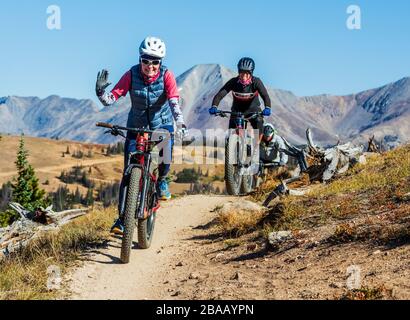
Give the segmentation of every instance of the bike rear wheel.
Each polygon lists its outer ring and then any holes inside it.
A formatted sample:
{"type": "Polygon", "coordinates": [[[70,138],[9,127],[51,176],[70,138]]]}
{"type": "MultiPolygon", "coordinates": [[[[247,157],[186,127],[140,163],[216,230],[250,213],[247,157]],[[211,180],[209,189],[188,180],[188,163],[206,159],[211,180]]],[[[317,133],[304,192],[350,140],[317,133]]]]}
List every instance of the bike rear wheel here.
{"type": "Polygon", "coordinates": [[[124,264],[129,263],[131,250],[133,241],[134,230],[136,226],[136,212],[138,207],[140,192],[141,168],[133,168],[131,172],[126,202],[124,216],[124,232],[122,240],[121,255],[121,260],[124,264]]]}

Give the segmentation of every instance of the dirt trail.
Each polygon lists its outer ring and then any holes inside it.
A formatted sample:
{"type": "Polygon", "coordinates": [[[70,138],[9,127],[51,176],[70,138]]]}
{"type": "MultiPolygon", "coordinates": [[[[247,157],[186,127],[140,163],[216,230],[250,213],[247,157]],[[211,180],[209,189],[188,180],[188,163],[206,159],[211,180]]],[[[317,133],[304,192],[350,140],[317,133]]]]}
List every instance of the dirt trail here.
{"type": "Polygon", "coordinates": [[[69,290],[73,293],[71,299],[172,299],[172,295],[167,290],[165,285],[172,277],[172,272],[176,269],[179,262],[176,257],[183,255],[187,246],[192,246],[193,241],[186,237],[194,228],[207,223],[216,215],[211,211],[217,206],[237,199],[233,197],[194,195],[188,196],[168,202],[163,203],[158,215],[155,230],[155,235],[151,248],[147,250],[133,249],[131,258],[131,262],[125,266],[119,260],[121,241],[114,238],[105,249],[98,250],[87,257],[85,265],[74,271],[69,277],[69,290]]]}
{"type": "Polygon", "coordinates": [[[384,297],[398,299],[406,299],[410,297],[409,275],[410,247],[404,244],[391,247],[380,247],[364,243],[349,243],[338,245],[320,244],[319,240],[326,238],[334,232],[334,226],[329,225],[306,231],[277,251],[266,250],[265,241],[257,230],[238,239],[225,239],[211,223],[217,214],[211,210],[231,201],[236,203],[240,198],[221,196],[196,195],[181,198],[163,204],[158,216],[152,248],[145,250],[133,249],[130,263],[126,265],[120,264],[120,239],[110,241],[107,248],[98,250],[85,257],[85,264],[67,277],[68,288],[72,292],[70,299],[117,299],[200,300],[227,299],[232,300],[251,299],[340,299],[346,294],[349,277],[348,270],[358,270],[358,279],[362,287],[382,292],[384,297]]]}

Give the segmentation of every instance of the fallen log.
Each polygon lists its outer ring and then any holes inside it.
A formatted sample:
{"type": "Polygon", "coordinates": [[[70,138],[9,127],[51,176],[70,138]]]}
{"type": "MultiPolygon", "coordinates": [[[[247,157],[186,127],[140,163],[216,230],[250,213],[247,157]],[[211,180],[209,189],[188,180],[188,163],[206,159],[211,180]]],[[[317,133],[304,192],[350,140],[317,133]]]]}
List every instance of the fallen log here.
{"type": "MultiPolygon", "coordinates": [[[[310,182],[316,181],[325,182],[329,181],[338,175],[345,173],[352,166],[358,163],[365,163],[366,159],[363,153],[363,146],[354,146],[351,142],[341,145],[340,141],[334,146],[326,149],[319,146],[314,143],[311,130],[307,129],[306,134],[307,142],[307,146],[306,150],[300,149],[293,146],[285,140],[285,144],[288,149],[282,151],[297,158],[300,169],[300,173],[304,172],[308,174],[310,182]],[[309,158],[310,165],[308,167],[308,162],[305,158],[309,158]]],[[[304,191],[289,189],[287,185],[293,182],[301,179],[301,175],[296,177],[282,181],[268,196],[263,204],[266,208],[271,201],[277,197],[288,195],[305,195],[304,191]]]]}
{"type": "Polygon", "coordinates": [[[48,232],[57,230],[62,226],[79,217],[88,213],[90,209],[80,209],[68,210],[60,212],[53,212],[51,206],[46,209],[41,209],[31,212],[17,203],[10,203],[10,207],[20,214],[21,218],[8,227],[0,229],[0,261],[11,254],[19,251],[29,245],[33,240],[38,238],[48,232]]]}
{"type": "Polygon", "coordinates": [[[363,153],[363,146],[356,146],[349,142],[342,145],[338,144],[333,147],[325,149],[317,146],[313,141],[311,130],[308,128],[306,133],[308,144],[309,154],[313,160],[314,164],[307,169],[311,181],[320,180],[318,181],[325,182],[329,181],[336,175],[345,173],[353,164],[362,163],[366,160],[362,157],[363,153]]]}

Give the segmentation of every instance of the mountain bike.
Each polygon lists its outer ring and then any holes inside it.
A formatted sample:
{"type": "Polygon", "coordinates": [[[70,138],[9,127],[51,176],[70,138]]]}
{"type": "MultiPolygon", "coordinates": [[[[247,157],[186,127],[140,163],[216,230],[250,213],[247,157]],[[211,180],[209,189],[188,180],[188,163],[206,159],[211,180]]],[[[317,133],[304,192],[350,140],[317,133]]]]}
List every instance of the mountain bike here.
{"type": "Polygon", "coordinates": [[[157,211],[160,208],[156,185],[158,177],[158,172],[153,153],[153,148],[163,141],[169,132],[162,130],[148,130],[144,128],[131,128],[123,127],[106,123],[97,123],[96,126],[110,129],[104,132],[117,136],[121,136],[125,139],[127,139],[126,135],[121,131],[127,131],[136,134],[136,152],[131,152],[124,173],[124,190],[122,198],[118,200],[122,203],[120,207],[123,214],[124,231],[122,239],[121,254],[121,259],[123,263],[128,263],[130,258],[130,253],[133,241],[134,230],[137,226],[138,234],[138,246],[143,249],[149,248],[152,241],[157,211]]]}
{"type": "Polygon", "coordinates": [[[225,178],[226,188],[229,195],[247,194],[254,190],[255,185],[254,181],[256,172],[252,174],[252,165],[256,161],[252,161],[255,153],[255,142],[258,138],[255,139],[254,135],[247,129],[248,123],[251,120],[263,114],[259,112],[255,113],[247,113],[224,111],[218,111],[215,116],[226,117],[229,115],[234,119],[236,128],[230,131],[225,146],[225,178]]]}

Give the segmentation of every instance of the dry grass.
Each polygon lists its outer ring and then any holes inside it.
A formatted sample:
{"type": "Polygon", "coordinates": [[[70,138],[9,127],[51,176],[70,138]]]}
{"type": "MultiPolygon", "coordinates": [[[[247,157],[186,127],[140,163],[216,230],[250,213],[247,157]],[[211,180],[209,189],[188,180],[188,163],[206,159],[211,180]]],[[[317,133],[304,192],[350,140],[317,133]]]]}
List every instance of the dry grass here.
{"type": "Polygon", "coordinates": [[[389,290],[383,286],[379,286],[381,287],[372,288],[364,287],[363,288],[350,290],[340,298],[343,300],[374,300],[391,299],[392,295],[392,290],[389,290]]]}
{"type": "Polygon", "coordinates": [[[109,228],[116,214],[116,210],[112,208],[108,209],[96,210],[86,216],[80,218],[72,223],[62,227],[60,231],[46,235],[33,243],[19,254],[11,257],[0,263],[0,300],[15,300],[54,299],[58,297],[58,291],[50,291],[47,287],[47,282],[49,278],[47,271],[48,267],[53,265],[59,267],[63,276],[66,269],[71,267],[85,249],[101,246],[109,237],[109,228]]]}
{"type": "Polygon", "coordinates": [[[265,180],[256,191],[251,196],[252,199],[257,202],[263,202],[266,198],[270,192],[271,192],[280,184],[282,180],[290,178],[290,176],[287,170],[280,168],[279,168],[272,170],[268,171],[268,175],[266,176],[265,180]]]}
{"type": "Polygon", "coordinates": [[[229,237],[239,237],[255,230],[261,221],[266,215],[266,213],[262,211],[254,211],[236,210],[232,210],[226,211],[219,209],[219,213],[216,222],[219,231],[229,237]]]}
{"type": "MultiPolygon", "coordinates": [[[[301,197],[287,197],[283,198],[271,208],[267,219],[270,225],[264,227],[264,233],[267,234],[272,231],[309,229],[332,223],[336,225],[334,235],[328,240],[335,243],[344,243],[354,241],[374,241],[385,244],[396,242],[408,241],[410,232],[410,203],[408,194],[410,190],[410,144],[379,156],[369,157],[367,165],[359,165],[353,168],[344,176],[326,185],[318,185],[308,195],[301,197]],[[383,217],[365,221],[365,217],[383,215],[383,217]],[[350,223],[357,220],[362,220],[358,225],[350,223]]],[[[269,191],[275,187],[277,181],[274,176],[267,184],[263,185],[260,192],[254,199],[264,200],[263,195],[267,195],[269,191]]]]}
{"type": "Polygon", "coordinates": [[[357,233],[357,229],[353,225],[346,223],[348,224],[342,224],[336,227],[334,234],[330,237],[329,242],[337,244],[341,243],[345,243],[353,241],[357,238],[358,234],[357,233]]]}
{"type": "MultiPolygon", "coordinates": [[[[364,165],[359,165],[349,171],[345,178],[335,181],[329,185],[319,189],[312,193],[312,196],[325,196],[349,192],[349,193],[372,189],[378,189],[386,187],[390,187],[396,185],[410,177],[410,145],[405,146],[386,153],[379,157],[373,157],[364,165]]],[[[410,192],[410,184],[407,184],[405,192],[410,192]]]]}
{"type": "Polygon", "coordinates": [[[238,247],[242,245],[243,243],[243,241],[238,239],[228,239],[224,240],[224,245],[225,249],[228,249],[238,247]]]}
{"type": "MultiPolygon", "coordinates": [[[[359,165],[353,168],[344,176],[326,185],[317,185],[307,195],[300,197],[293,196],[283,197],[270,208],[268,213],[264,212],[253,212],[238,210],[227,211],[222,208],[215,208],[218,215],[217,224],[219,231],[229,238],[236,238],[257,230],[266,237],[272,231],[290,230],[294,231],[314,229],[325,225],[335,229],[333,235],[329,237],[328,242],[332,244],[339,244],[357,241],[371,241],[377,244],[386,245],[405,243],[410,240],[410,203],[409,199],[410,185],[410,146],[405,146],[379,156],[371,157],[366,165],[359,165]]],[[[276,172],[272,174],[262,186],[250,198],[255,201],[263,201],[269,192],[280,183],[281,173],[276,172]]]]}

